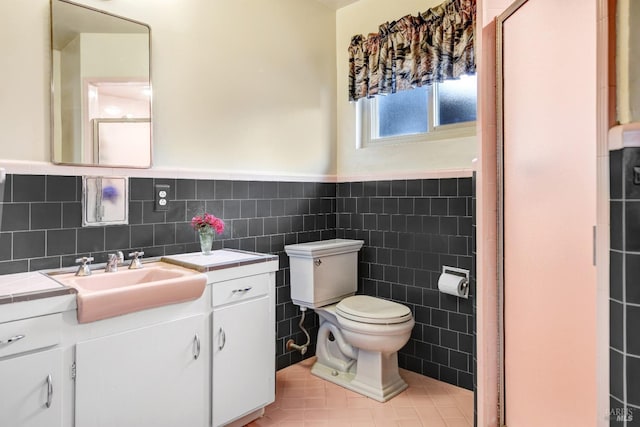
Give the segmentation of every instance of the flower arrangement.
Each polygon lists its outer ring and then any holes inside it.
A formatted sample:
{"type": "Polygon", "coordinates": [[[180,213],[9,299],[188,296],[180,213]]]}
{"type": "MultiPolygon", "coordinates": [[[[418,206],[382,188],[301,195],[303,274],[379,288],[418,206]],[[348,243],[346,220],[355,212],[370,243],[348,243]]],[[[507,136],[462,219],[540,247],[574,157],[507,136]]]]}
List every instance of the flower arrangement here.
{"type": "Polygon", "coordinates": [[[210,229],[214,231],[219,235],[224,232],[225,225],[223,221],[215,216],[211,214],[205,212],[202,216],[198,215],[194,216],[191,221],[191,227],[195,230],[200,232],[207,231],[210,229]]]}

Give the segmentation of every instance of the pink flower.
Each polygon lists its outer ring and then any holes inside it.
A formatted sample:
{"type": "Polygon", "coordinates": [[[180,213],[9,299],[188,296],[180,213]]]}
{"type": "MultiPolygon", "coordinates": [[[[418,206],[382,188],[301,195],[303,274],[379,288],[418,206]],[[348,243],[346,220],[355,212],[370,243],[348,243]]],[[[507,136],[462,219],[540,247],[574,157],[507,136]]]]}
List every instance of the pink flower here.
{"type": "Polygon", "coordinates": [[[210,228],[214,230],[218,234],[223,234],[225,225],[222,220],[213,215],[205,212],[203,216],[196,215],[192,218],[191,223],[191,227],[196,230],[199,231],[203,229],[210,228]]]}

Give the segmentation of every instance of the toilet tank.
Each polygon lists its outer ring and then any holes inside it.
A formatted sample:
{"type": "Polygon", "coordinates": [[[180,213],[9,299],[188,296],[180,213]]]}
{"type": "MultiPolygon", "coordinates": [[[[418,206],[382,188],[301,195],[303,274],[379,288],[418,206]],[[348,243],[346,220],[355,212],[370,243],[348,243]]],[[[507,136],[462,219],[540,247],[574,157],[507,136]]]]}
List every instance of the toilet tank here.
{"type": "Polygon", "coordinates": [[[332,239],[285,246],[285,250],[290,259],[291,295],[293,303],[302,307],[313,308],[325,306],[337,302],[346,297],[356,293],[358,280],[358,252],[365,242],[360,240],[332,239]]]}

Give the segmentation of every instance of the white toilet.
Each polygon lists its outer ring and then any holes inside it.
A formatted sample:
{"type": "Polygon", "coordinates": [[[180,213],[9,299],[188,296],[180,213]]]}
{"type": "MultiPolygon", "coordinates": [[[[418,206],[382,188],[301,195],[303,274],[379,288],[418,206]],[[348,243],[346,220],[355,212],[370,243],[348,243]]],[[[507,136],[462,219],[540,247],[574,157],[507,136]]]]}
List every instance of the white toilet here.
{"type": "Polygon", "coordinates": [[[316,350],[317,361],[312,368],[313,374],[361,394],[382,402],[387,401],[408,387],[398,372],[397,351],[407,343],[415,322],[409,308],[401,304],[378,298],[362,295],[354,295],[357,289],[357,255],[364,242],[359,240],[334,239],[284,246],[290,259],[291,293],[293,303],[300,306],[301,310],[314,309],[320,319],[316,350]]]}

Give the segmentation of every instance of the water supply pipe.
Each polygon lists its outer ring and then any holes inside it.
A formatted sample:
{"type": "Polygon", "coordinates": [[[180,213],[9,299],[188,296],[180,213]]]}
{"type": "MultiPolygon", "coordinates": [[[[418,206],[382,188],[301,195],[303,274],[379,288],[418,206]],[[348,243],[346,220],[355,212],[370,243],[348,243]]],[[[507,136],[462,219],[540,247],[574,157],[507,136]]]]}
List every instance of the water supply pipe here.
{"type": "Polygon", "coordinates": [[[296,344],[293,339],[289,339],[286,344],[287,351],[295,350],[300,351],[301,355],[305,355],[306,352],[310,343],[310,336],[308,332],[305,328],[303,324],[305,319],[305,316],[307,309],[306,307],[300,307],[301,314],[301,318],[299,324],[299,328],[303,331],[306,336],[307,340],[304,344],[300,345],[296,344]]]}

